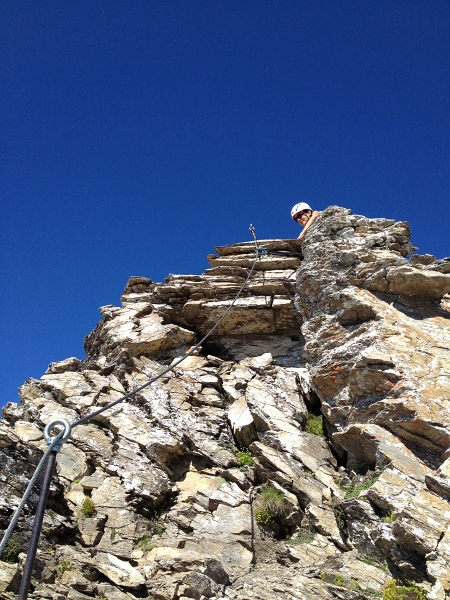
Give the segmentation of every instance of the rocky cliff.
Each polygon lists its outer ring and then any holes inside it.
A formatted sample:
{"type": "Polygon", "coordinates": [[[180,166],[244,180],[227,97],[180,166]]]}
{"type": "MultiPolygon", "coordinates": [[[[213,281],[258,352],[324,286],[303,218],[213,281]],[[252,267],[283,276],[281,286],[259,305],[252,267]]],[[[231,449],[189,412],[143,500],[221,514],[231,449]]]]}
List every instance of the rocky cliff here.
{"type": "MultiPolygon", "coordinates": [[[[305,236],[303,261],[296,255],[300,250],[297,240],[265,240],[259,244],[269,251],[258,258],[256,270],[232,311],[199,351],[143,391],[75,428],[59,453],[29,598],[201,600],[206,599],[364,599],[384,596],[444,600],[450,598],[450,366],[450,260],[414,254],[407,223],[352,215],[348,209],[329,207],[305,236]],[[391,579],[410,581],[409,596],[403,596],[391,579]]],[[[20,390],[20,405],[7,404],[0,422],[0,529],[5,529],[46,446],[42,428],[55,417],[75,421],[138,387],[185,354],[216,323],[245,280],[255,257],[253,242],[216,248],[203,275],[170,275],[162,285],[142,276],[129,279],[119,306],[101,307],[102,320],[85,341],[86,358],[52,363],[40,380],[29,379],[20,390]]],[[[31,498],[0,564],[0,598],[14,598],[28,542],[38,492],[31,498]]]]}

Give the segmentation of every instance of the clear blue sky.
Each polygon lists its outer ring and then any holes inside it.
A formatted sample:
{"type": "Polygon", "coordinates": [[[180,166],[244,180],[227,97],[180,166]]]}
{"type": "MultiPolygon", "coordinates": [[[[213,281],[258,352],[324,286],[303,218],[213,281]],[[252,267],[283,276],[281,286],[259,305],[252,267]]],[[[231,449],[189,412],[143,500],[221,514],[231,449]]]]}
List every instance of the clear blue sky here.
{"type": "Polygon", "coordinates": [[[450,144],[450,5],[447,0],[126,0],[20,0],[2,0],[0,8],[1,113],[1,381],[0,404],[17,399],[17,388],[29,377],[41,377],[50,362],[73,356],[83,358],[82,338],[97,325],[99,305],[116,304],[130,275],[144,275],[160,282],[169,273],[200,273],[207,267],[206,256],[214,246],[249,239],[248,225],[253,222],[259,237],[292,238],[300,231],[289,215],[292,204],[305,200],[318,210],[335,203],[371,217],[390,217],[410,222],[419,251],[449,256],[450,144]]]}

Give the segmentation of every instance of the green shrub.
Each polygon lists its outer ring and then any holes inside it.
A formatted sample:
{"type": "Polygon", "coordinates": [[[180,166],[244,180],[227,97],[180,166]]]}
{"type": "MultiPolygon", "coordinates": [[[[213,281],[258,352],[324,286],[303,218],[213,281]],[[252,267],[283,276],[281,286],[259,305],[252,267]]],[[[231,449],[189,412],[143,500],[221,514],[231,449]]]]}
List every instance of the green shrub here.
{"type": "Polygon", "coordinates": [[[315,415],[309,411],[307,417],[307,422],[305,428],[305,432],[319,436],[324,436],[323,423],[323,415],[315,415]]]}
{"type": "Polygon", "coordinates": [[[344,578],[341,574],[337,574],[334,578],[334,583],[336,586],[343,587],[345,579],[344,578]]]}
{"type": "Polygon", "coordinates": [[[96,511],[95,505],[91,498],[87,496],[84,500],[81,507],[81,511],[84,517],[89,518],[93,517],[96,511]]]}
{"type": "Polygon", "coordinates": [[[395,580],[391,580],[386,583],[383,589],[383,600],[426,600],[426,593],[414,584],[404,585],[401,584],[395,580]]]}
{"type": "Polygon", "coordinates": [[[274,517],[281,514],[285,511],[285,495],[283,491],[273,486],[268,485],[263,487],[261,491],[261,500],[264,508],[274,517]]]}
{"type": "Polygon", "coordinates": [[[260,524],[266,526],[271,525],[274,519],[274,518],[272,514],[265,508],[259,508],[261,509],[256,509],[254,512],[255,520],[260,524]]]}
{"type": "Polygon", "coordinates": [[[145,552],[149,552],[150,551],[154,548],[154,544],[151,543],[151,538],[148,536],[144,536],[144,537],[139,540],[138,539],[137,546],[140,548],[145,552]]]}
{"type": "Polygon", "coordinates": [[[18,556],[21,550],[19,545],[12,537],[7,541],[5,550],[1,559],[5,562],[10,563],[16,563],[18,560],[18,556]]]}
{"type": "Polygon", "coordinates": [[[236,455],[238,462],[239,467],[244,466],[253,465],[254,463],[254,459],[250,451],[248,450],[238,450],[237,452],[236,450],[236,455]]]}
{"type": "Polygon", "coordinates": [[[67,571],[71,570],[71,563],[69,559],[63,559],[58,565],[58,569],[62,575],[65,571],[67,571]]]}

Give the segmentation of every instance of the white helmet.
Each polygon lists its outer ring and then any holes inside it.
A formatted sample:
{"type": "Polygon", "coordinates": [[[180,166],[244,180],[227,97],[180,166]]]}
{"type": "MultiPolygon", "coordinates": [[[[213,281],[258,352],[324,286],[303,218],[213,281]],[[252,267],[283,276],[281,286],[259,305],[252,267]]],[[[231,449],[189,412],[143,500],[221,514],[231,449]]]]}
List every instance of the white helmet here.
{"type": "Polygon", "coordinates": [[[310,210],[312,211],[311,207],[306,203],[304,202],[302,202],[297,204],[292,208],[291,213],[292,218],[294,218],[295,215],[302,211],[306,210],[310,210]]]}

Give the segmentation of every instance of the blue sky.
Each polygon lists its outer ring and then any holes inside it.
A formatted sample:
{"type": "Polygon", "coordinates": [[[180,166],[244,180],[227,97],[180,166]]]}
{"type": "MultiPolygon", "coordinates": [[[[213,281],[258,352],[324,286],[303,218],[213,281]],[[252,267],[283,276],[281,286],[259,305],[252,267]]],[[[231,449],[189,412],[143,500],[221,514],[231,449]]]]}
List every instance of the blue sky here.
{"type": "Polygon", "coordinates": [[[288,215],[293,204],[305,200],[319,210],[333,204],[349,207],[355,213],[410,221],[413,240],[422,253],[449,256],[450,127],[449,122],[450,4],[443,0],[278,0],[126,0],[66,1],[2,0],[0,28],[1,78],[0,111],[2,141],[0,166],[1,230],[1,403],[18,400],[17,389],[28,377],[41,377],[49,363],[71,356],[83,357],[83,337],[97,325],[100,305],[116,304],[130,275],[144,275],[161,282],[168,273],[202,273],[214,246],[249,239],[248,225],[254,223],[259,238],[292,238],[301,231],[288,215]]]}

